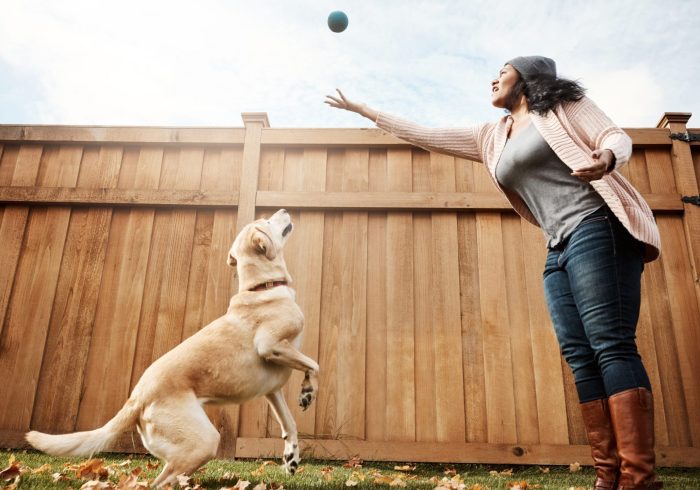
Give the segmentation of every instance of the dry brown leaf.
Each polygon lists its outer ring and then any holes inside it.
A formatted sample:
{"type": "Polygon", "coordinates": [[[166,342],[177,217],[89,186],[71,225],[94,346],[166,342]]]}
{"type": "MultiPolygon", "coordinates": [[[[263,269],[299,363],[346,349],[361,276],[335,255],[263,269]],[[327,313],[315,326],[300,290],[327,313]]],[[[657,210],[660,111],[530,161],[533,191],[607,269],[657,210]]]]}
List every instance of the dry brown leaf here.
{"type": "Polygon", "coordinates": [[[267,490],[267,485],[263,482],[260,483],[254,487],[253,486],[253,490],[267,490]]]}
{"type": "Polygon", "coordinates": [[[371,475],[373,479],[374,480],[372,480],[374,484],[390,484],[395,480],[392,477],[384,475],[377,471],[376,471],[371,474],[371,475]]]}
{"type": "Polygon", "coordinates": [[[401,466],[395,466],[393,470],[407,472],[413,471],[417,468],[416,467],[414,464],[413,466],[409,465],[405,465],[401,466]]]}
{"type": "Polygon", "coordinates": [[[517,481],[515,482],[511,482],[507,484],[508,488],[512,489],[513,490],[525,490],[533,488],[534,487],[529,486],[527,482],[528,481],[517,481]]]}
{"type": "Polygon", "coordinates": [[[405,488],[407,485],[403,479],[397,477],[392,480],[389,485],[391,487],[398,487],[405,488]]]}
{"type": "Polygon", "coordinates": [[[109,482],[105,482],[97,480],[89,480],[83,484],[80,488],[80,490],[91,490],[112,489],[116,488],[109,482]]]}
{"type": "Polygon", "coordinates": [[[357,486],[359,483],[359,481],[355,479],[351,476],[345,483],[345,486],[352,487],[357,486]]]}
{"type": "Polygon", "coordinates": [[[148,481],[139,481],[138,477],[141,473],[141,468],[137,467],[129,474],[122,474],[116,488],[120,490],[144,490],[149,488],[148,481]]]}
{"type": "Polygon", "coordinates": [[[448,476],[451,477],[456,475],[457,474],[456,469],[452,468],[446,468],[443,473],[443,474],[448,476]]]}
{"type": "Polygon", "coordinates": [[[467,487],[463,482],[462,478],[458,475],[455,475],[451,478],[443,477],[441,480],[437,480],[437,477],[430,478],[432,482],[437,485],[434,490],[463,490],[467,487]]]}
{"type": "Polygon", "coordinates": [[[468,490],[487,490],[487,488],[482,486],[483,485],[476,483],[478,484],[472,484],[474,485],[470,486],[468,490]]]}
{"type": "Polygon", "coordinates": [[[232,472],[225,472],[219,479],[219,481],[230,480],[235,480],[239,479],[239,477],[236,473],[232,472]]]}
{"type": "Polygon", "coordinates": [[[21,472],[19,463],[14,461],[14,456],[11,456],[9,466],[1,471],[0,472],[0,480],[7,481],[11,481],[15,479],[20,476],[21,472]]]}
{"type": "Polygon", "coordinates": [[[35,469],[31,470],[32,475],[33,474],[40,474],[45,473],[52,470],[51,465],[47,463],[35,469]]]}
{"type": "Polygon", "coordinates": [[[326,466],[320,470],[322,474],[324,479],[327,481],[331,481],[333,477],[332,474],[334,470],[334,468],[330,466],[326,466]]]}
{"type": "Polygon", "coordinates": [[[62,472],[56,472],[51,475],[54,483],[56,483],[60,481],[67,481],[68,479],[66,475],[62,472]]]}
{"type": "Polygon", "coordinates": [[[549,474],[550,472],[550,468],[548,467],[538,467],[539,471],[544,474],[549,474]]]}
{"type": "Polygon", "coordinates": [[[273,461],[264,461],[257,469],[252,472],[252,476],[253,475],[257,477],[262,476],[265,470],[266,466],[273,465],[278,465],[273,461]]]}
{"type": "Polygon", "coordinates": [[[299,466],[296,471],[296,473],[297,475],[303,473],[305,471],[305,467],[303,466],[299,466]]]}
{"type": "Polygon", "coordinates": [[[580,463],[576,462],[575,462],[571,464],[570,463],[569,468],[570,472],[578,472],[581,470],[581,466],[580,463]]]}
{"type": "Polygon", "coordinates": [[[108,470],[103,465],[105,460],[99,459],[92,459],[77,465],[71,466],[71,468],[75,473],[77,478],[91,480],[100,480],[106,478],[109,474],[108,470]]]}
{"type": "Polygon", "coordinates": [[[251,484],[249,481],[243,480],[239,480],[234,487],[230,487],[234,490],[245,490],[251,484]]]}
{"type": "Polygon", "coordinates": [[[347,462],[343,464],[344,469],[345,468],[362,468],[363,461],[360,459],[356,457],[354,457],[347,462]]]}
{"type": "Polygon", "coordinates": [[[181,474],[176,476],[178,483],[181,487],[189,487],[190,477],[184,474],[181,474]]]}
{"type": "Polygon", "coordinates": [[[161,464],[160,461],[156,461],[153,463],[152,463],[149,461],[147,461],[146,464],[146,468],[150,470],[152,470],[157,469],[160,465],[161,464]]]}
{"type": "Polygon", "coordinates": [[[271,482],[269,488],[269,490],[283,490],[284,488],[283,484],[275,482],[271,482]]]}

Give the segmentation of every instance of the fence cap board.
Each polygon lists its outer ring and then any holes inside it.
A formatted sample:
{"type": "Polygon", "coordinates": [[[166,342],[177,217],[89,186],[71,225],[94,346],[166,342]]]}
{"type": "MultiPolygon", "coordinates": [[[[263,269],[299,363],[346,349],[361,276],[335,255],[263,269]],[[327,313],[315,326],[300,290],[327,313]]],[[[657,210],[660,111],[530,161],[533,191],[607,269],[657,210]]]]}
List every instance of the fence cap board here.
{"type": "MultiPolygon", "coordinates": [[[[149,126],[102,126],[60,125],[16,125],[0,124],[0,142],[55,143],[104,143],[158,145],[174,144],[239,145],[244,143],[246,127],[183,127],[149,126]]],[[[378,128],[271,128],[262,120],[254,119],[262,124],[261,146],[321,146],[331,148],[338,148],[358,146],[367,147],[408,147],[410,144],[378,128]]],[[[668,128],[629,128],[625,130],[637,146],[671,145],[668,128]]]]}
{"type": "Polygon", "coordinates": [[[134,144],[210,144],[243,145],[246,128],[204,127],[166,127],[144,126],[80,126],[62,125],[58,126],[44,125],[0,125],[0,142],[63,143],[111,143],[134,144]]]}

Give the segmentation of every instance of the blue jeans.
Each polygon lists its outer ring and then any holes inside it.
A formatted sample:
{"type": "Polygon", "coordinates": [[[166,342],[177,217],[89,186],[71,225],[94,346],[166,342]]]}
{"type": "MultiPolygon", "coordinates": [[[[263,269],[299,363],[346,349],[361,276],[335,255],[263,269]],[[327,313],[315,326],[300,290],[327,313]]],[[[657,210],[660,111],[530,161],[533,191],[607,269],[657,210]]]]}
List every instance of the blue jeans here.
{"type": "Polygon", "coordinates": [[[549,250],[544,272],[544,287],[546,300],[563,357],[573,371],[580,403],[604,398],[628,389],[640,387],[651,389],[649,379],[638,352],[635,341],[635,332],[639,315],[641,274],[644,268],[642,243],[633,238],[608,208],[605,206],[584,219],[562,246],[549,250]]]}

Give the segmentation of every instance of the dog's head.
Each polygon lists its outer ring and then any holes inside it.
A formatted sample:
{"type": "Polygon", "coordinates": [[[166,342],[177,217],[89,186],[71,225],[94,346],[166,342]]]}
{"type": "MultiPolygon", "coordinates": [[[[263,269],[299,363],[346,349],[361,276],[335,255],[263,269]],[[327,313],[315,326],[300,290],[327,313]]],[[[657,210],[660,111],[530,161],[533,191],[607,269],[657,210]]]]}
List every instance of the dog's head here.
{"type": "Polygon", "coordinates": [[[291,281],[282,255],[282,251],[292,231],[293,227],[290,216],[285,209],[281,209],[268,218],[259,219],[245,226],[235,239],[230,250],[227,262],[229,266],[237,268],[242,287],[244,282],[264,282],[268,280],[283,280],[291,281]]]}

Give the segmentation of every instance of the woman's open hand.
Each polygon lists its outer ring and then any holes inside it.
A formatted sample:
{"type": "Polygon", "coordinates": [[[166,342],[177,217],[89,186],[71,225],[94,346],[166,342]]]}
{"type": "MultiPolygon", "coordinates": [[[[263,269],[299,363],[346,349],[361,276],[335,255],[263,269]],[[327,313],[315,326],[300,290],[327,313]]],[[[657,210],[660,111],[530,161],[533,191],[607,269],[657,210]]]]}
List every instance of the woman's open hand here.
{"type": "Polygon", "coordinates": [[[338,96],[331,95],[327,95],[324,102],[332,107],[333,107],[359,113],[360,111],[361,105],[353,102],[346,98],[340,89],[336,89],[338,96]]]}
{"type": "Polygon", "coordinates": [[[369,107],[365,104],[353,102],[344,96],[340,89],[336,89],[338,96],[331,95],[327,95],[324,102],[330,106],[335,108],[342,109],[357,113],[374,121],[376,121],[378,114],[375,110],[369,107]]]}
{"type": "Polygon", "coordinates": [[[591,155],[594,161],[591,165],[579,169],[570,174],[577,177],[587,182],[590,182],[601,178],[615,167],[613,163],[615,157],[611,150],[607,149],[601,150],[594,150],[591,155]]]}

